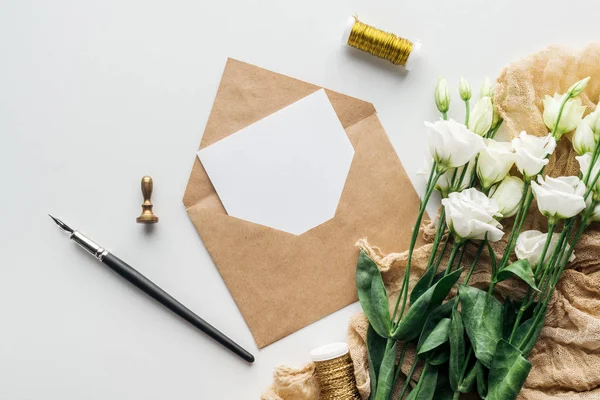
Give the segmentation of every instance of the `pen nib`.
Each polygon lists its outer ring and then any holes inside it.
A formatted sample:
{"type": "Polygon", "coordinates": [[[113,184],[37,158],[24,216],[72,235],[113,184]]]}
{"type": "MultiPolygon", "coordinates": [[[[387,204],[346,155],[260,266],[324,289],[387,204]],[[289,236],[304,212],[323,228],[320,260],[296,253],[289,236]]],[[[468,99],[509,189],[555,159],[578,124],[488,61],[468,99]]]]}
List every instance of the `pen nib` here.
{"type": "Polygon", "coordinates": [[[72,234],[75,231],[67,225],[65,223],[49,214],[48,214],[57,225],[63,230],[67,232],[72,234]]]}

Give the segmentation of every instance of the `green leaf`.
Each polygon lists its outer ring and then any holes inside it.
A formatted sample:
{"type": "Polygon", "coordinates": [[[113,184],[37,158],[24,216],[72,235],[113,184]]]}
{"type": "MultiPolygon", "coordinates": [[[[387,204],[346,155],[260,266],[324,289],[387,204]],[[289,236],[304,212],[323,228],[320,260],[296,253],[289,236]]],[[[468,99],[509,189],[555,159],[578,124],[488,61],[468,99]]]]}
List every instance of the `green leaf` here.
{"type": "Polygon", "coordinates": [[[470,393],[473,389],[475,385],[477,376],[477,369],[476,365],[473,365],[469,371],[467,373],[463,380],[460,384],[457,390],[461,393],[470,393]]]}
{"type": "Polygon", "coordinates": [[[447,362],[449,358],[450,352],[449,346],[447,344],[443,344],[443,345],[431,351],[426,354],[426,359],[428,363],[432,365],[439,366],[447,362]]]}
{"type": "Polygon", "coordinates": [[[535,278],[530,264],[527,260],[523,259],[509,265],[497,273],[496,283],[510,278],[514,276],[519,278],[536,291],[539,291],[535,283],[535,278]]]}
{"type": "Polygon", "coordinates": [[[444,318],[449,318],[457,298],[452,298],[447,302],[439,306],[434,310],[430,314],[427,319],[422,329],[417,346],[417,351],[419,350],[427,338],[435,328],[439,322],[444,318]]]}
{"type": "Polygon", "coordinates": [[[435,273],[436,272],[434,268],[429,268],[425,273],[419,280],[415,285],[410,295],[410,304],[416,302],[419,297],[426,292],[429,287],[430,281],[432,281],[432,278],[435,273]]]}
{"type": "Polygon", "coordinates": [[[386,347],[385,353],[380,368],[376,394],[374,398],[376,400],[388,400],[392,392],[394,380],[397,341],[390,347],[386,347]]]}
{"type": "Polygon", "coordinates": [[[392,338],[396,340],[409,341],[418,337],[429,314],[439,306],[447,296],[451,289],[459,278],[463,268],[461,268],[446,276],[430,288],[413,304],[397,326],[393,333],[392,338]]]}
{"type": "Polygon", "coordinates": [[[533,315],[532,317],[520,325],[517,329],[513,338],[512,342],[515,346],[519,346],[524,356],[527,357],[535,345],[536,343],[542,328],[543,328],[545,317],[540,318],[539,321],[535,327],[533,334],[529,338],[527,342],[522,345],[520,345],[523,340],[529,331],[532,327],[535,321],[535,317],[533,315]]]}
{"type": "Polygon", "coordinates": [[[422,355],[426,353],[435,349],[448,341],[449,332],[451,321],[449,318],[442,318],[433,330],[425,340],[421,346],[418,351],[418,355],[422,355]]]}
{"type": "Polygon", "coordinates": [[[452,312],[451,324],[449,330],[450,353],[449,364],[449,383],[453,391],[457,391],[459,386],[460,376],[464,367],[465,359],[465,350],[464,329],[461,314],[453,307],[452,312]]]}
{"type": "Polygon", "coordinates": [[[530,362],[526,360],[518,349],[503,339],[498,342],[498,344],[489,374],[489,392],[486,400],[512,400],[516,398],[525,382],[532,366],[530,362]]]}
{"type": "Polygon", "coordinates": [[[370,259],[365,252],[361,250],[358,261],[356,275],[356,284],[359,300],[363,311],[376,332],[381,336],[387,338],[390,336],[391,326],[390,315],[387,297],[381,274],[375,262],[370,259]]]}
{"type": "Polygon", "coordinates": [[[424,375],[422,384],[419,391],[415,396],[415,400],[432,400],[434,397],[438,376],[438,367],[430,365],[424,375]]]}
{"type": "Polygon", "coordinates": [[[513,302],[508,296],[503,304],[503,338],[507,340],[512,332],[512,329],[516,320],[517,315],[522,302],[514,301],[513,302]]]}
{"type": "Polygon", "coordinates": [[[484,366],[489,367],[493,358],[497,343],[502,337],[502,327],[503,309],[501,303],[491,295],[479,289],[464,285],[460,285],[459,290],[459,296],[462,307],[462,313],[463,325],[472,344],[476,357],[481,361],[484,366]]]}
{"type": "Polygon", "coordinates": [[[479,360],[478,360],[475,365],[477,388],[478,393],[481,398],[484,399],[486,398],[488,390],[488,381],[486,375],[486,370],[479,360]]]}
{"type": "Polygon", "coordinates": [[[377,383],[377,378],[379,374],[380,366],[384,357],[387,340],[376,333],[370,323],[367,332],[367,350],[369,366],[369,370],[371,389],[372,394],[376,393],[377,383]]]}

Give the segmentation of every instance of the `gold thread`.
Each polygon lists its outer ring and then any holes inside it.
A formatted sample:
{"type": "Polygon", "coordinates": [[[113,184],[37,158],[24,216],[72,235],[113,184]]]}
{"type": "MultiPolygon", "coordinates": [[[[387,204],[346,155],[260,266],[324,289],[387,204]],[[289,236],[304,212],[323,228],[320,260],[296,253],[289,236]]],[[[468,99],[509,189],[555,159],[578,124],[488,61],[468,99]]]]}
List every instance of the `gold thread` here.
{"type": "Polygon", "coordinates": [[[361,398],[356,387],[353,364],[349,352],[344,355],[327,361],[319,361],[315,362],[315,370],[317,379],[320,387],[321,395],[320,400],[360,400],[361,398]]]}
{"type": "Polygon", "coordinates": [[[377,57],[388,60],[395,65],[405,66],[414,44],[409,40],[381,30],[363,23],[354,15],[355,21],[352,27],[347,44],[350,46],[369,53],[377,57]]]}

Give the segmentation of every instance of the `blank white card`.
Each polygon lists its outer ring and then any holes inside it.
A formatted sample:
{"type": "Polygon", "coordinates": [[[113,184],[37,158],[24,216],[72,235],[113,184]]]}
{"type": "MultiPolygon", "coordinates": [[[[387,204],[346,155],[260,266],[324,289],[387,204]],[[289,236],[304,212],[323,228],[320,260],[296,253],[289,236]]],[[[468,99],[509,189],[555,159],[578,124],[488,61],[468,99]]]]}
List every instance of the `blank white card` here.
{"type": "Polygon", "coordinates": [[[354,150],[324,90],[320,90],[197,152],[199,157],[228,214],[241,219],[298,235],[334,217],[354,154],[354,150]]]}

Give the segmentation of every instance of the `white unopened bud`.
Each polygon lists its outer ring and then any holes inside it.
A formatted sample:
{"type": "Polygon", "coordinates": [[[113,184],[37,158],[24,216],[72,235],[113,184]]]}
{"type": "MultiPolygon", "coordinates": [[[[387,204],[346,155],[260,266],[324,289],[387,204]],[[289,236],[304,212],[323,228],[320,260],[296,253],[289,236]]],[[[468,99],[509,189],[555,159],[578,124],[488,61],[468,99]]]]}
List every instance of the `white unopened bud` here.
{"type": "Polygon", "coordinates": [[[494,90],[492,86],[488,77],[486,77],[480,92],[480,98],[487,97],[493,98],[494,94],[494,90]]]}
{"type": "Polygon", "coordinates": [[[568,90],[567,94],[571,97],[575,97],[579,95],[586,87],[590,79],[589,75],[588,77],[585,78],[573,84],[568,90]]]}
{"type": "Polygon", "coordinates": [[[596,143],[595,136],[593,131],[589,124],[586,120],[589,117],[587,117],[582,120],[579,123],[572,138],[573,147],[577,154],[581,156],[582,155],[589,152],[590,153],[594,151],[596,143]]]}
{"type": "Polygon", "coordinates": [[[450,101],[450,97],[448,92],[447,83],[445,79],[441,76],[439,76],[434,95],[437,108],[442,113],[447,113],[449,109],[450,101]]]}
{"type": "Polygon", "coordinates": [[[460,78],[459,87],[459,92],[460,96],[463,101],[467,101],[471,99],[472,94],[471,93],[471,89],[470,85],[467,80],[463,77],[460,78]]]}
{"type": "Polygon", "coordinates": [[[468,124],[468,128],[473,132],[483,137],[490,129],[492,125],[493,119],[493,105],[490,97],[483,97],[478,101],[471,114],[468,124]]]}
{"type": "Polygon", "coordinates": [[[584,119],[591,129],[594,135],[596,141],[600,141],[600,107],[597,107],[595,111],[587,115],[584,119]]]}

